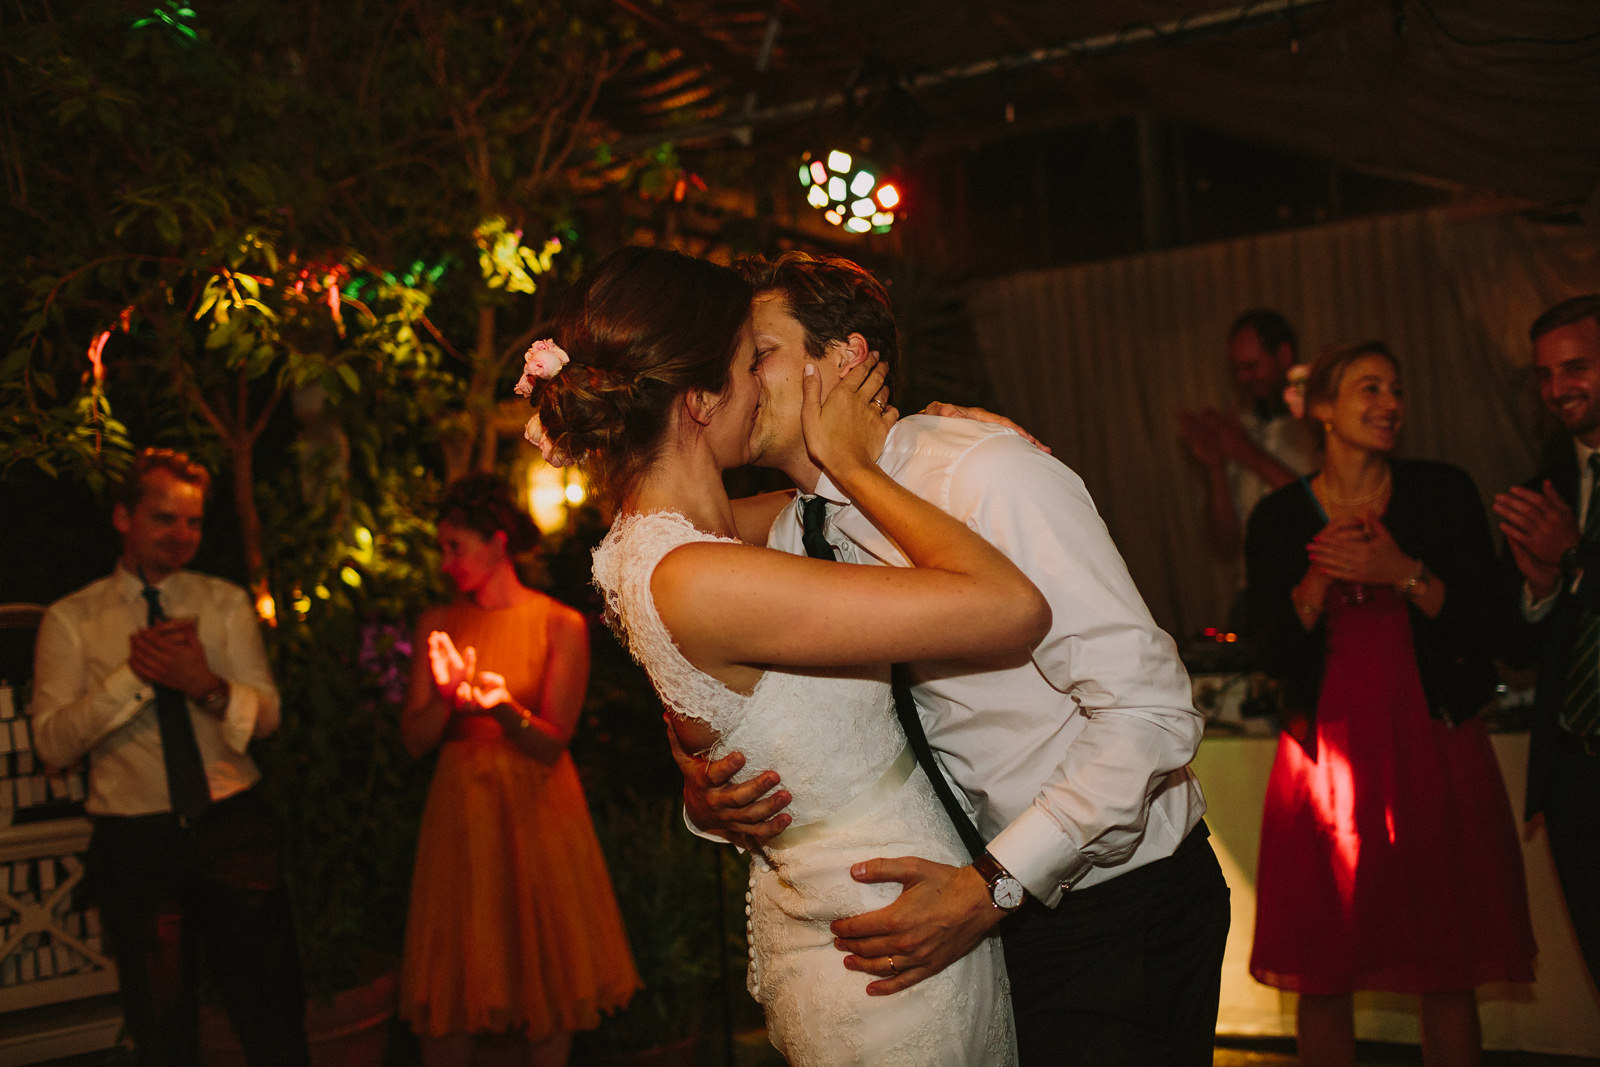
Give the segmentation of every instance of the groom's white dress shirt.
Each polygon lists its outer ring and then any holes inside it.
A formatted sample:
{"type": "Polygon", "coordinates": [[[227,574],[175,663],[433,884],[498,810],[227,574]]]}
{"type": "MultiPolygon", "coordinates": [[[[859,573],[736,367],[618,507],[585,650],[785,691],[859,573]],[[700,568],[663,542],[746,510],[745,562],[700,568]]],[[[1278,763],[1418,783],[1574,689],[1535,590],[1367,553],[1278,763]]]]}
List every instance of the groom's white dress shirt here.
{"type": "MultiPolygon", "coordinates": [[[[1051,630],[1040,644],[1007,660],[923,662],[911,665],[916,703],[929,740],[947,777],[967,799],[992,853],[1035,897],[1053,908],[1066,887],[1085,888],[1170,855],[1204,814],[1205,801],[1189,765],[1203,732],[1203,718],[1193,709],[1190,682],[1172,638],[1155,625],[1079,476],[1011,431],[976,422],[919,415],[901,420],[890,432],[879,464],[894,480],[963,521],[1007,554],[1041,589],[1053,611],[1051,630]]],[[[844,562],[910,565],[902,553],[824,475],[817,492],[829,501],[827,536],[844,562]]],[[[799,499],[773,524],[770,547],[803,555],[799,499]]]]}

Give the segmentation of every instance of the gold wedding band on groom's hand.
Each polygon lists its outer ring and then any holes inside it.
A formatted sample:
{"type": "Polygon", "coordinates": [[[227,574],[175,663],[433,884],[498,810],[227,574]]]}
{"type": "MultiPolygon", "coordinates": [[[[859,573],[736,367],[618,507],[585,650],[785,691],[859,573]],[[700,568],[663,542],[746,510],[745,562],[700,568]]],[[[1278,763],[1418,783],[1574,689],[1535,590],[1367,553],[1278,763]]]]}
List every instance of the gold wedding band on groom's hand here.
{"type": "Polygon", "coordinates": [[[874,397],[869,403],[876,408],[883,414],[886,410],[886,405],[882,399],[874,397]]]}
{"type": "Polygon", "coordinates": [[[886,957],[892,976],[898,976],[900,972],[895,964],[893,955],[886,957]]]}

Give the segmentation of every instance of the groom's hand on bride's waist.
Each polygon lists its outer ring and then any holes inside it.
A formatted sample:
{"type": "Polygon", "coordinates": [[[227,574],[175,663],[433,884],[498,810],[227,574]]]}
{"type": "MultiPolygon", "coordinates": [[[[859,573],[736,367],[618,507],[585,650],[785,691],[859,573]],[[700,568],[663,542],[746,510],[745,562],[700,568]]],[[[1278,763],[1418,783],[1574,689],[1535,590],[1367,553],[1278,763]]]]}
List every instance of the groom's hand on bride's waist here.
{"type": "Polygon", "coordinates": [[[736,751],[714,761],[686,753],[669,721],[668,730],[669,744],[674,758],[684,778],[684,801],[689,820],[703,832],[722,835],[732,842],[748,849],[764,844],[788,827],[793,818],[782,811],[793,798],[786,790],[777,789],[779,777],[775,771],[765,771],[743,782],[732,783],[731,779],[744,765],[744,756],[736,751]]]}
{"type": "Polygon", "coordinates": [[[852,878],[863,883],[899,882],[904,887],[899,897],[888,907],[831,923],[836,947],[845,952],[844,967],[878,978],[867,987],[868,995],[887,995],[903,990],[938,972],[974,949],[1006,914],[994,906],[986,880],[971,866],[956,867],[912,857],[865,861],[851,867],[852,878]]]}

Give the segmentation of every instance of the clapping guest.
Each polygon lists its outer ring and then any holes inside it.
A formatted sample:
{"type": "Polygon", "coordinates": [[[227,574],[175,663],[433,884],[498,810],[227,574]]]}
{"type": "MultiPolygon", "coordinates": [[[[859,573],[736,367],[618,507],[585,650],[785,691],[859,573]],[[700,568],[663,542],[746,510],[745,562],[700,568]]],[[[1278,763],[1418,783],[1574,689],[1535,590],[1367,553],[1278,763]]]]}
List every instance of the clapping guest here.
{"type": "Polygon", "coordinates": [[[532,1065],[565,1064],[574,1031],[596,1027],[600,1014],[623,1006],[640,983],[573,761],[567,752],[588,682],[589,645],[582,615],[521,583],[512,557],[534,546],[538,532],[495,477],[480,474],[453,484],[441,510],[438,531],[443,570],[457,589],[455,601],[422,614],[402,727],[406,747],[417,757],[441,749],[422,822],[406,933],[400,1011],[421,1039],[424,1060],[429,1066],[467,1064],[492,1050],[532,1065]]]}
{"type": "Polygon", "coordinates": [[[1211,408],[1178,412],[1180,437],[1205,474],[1207,490],[1206,530],[1213,552],[1219,560],[1237,562],[1244,526],[1256,503],[1272,491],[1315,469],[1315,446],[1306,424],[1291,414],[1284,400],[1288,373],[1296,363],[1298,338],[1283,314],[1258,307],[1241,314],[1229,328],[1226,359],[1240,400],[1238,410],[1226,412],[1211,408]]]}
{"type": "Polygon", "coordinates": [[[1482,1046],[1474,988],[1489,981],[1532,981],[1533,942],[1519,845],[1505,787],[1478,711],[1494,696],[1490,638],[1500,617],[1491,544],[1481,501],[1469,476],[1452,465],[1392,458],[1405,411],[1398,361],[1385,345],[1375,342],[1326,352],[1313,366],[1306,385],[1307,410],[1325,433],[1325,462],[1316,476],[1289,484],[1260,502],[1249,523],[1246,547],[1251,634],[1284,695],[1284,728],[1270,780],[1261,836],[1256,927],[1250,969],[1259,982],[1300,993],[1297,1026],[1302,1064],[1351,1064],[1354,1052],[1352,992],[1382,989],[1421,996],[1423,1052],[1428,1063],[1476,1063],[1482,1046]]]}

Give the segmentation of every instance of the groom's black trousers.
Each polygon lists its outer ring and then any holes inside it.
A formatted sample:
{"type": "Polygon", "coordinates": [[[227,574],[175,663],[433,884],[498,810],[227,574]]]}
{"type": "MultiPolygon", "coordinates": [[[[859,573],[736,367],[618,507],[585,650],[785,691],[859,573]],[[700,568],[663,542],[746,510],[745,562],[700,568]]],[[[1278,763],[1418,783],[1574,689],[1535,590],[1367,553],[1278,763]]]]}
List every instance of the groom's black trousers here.
{"type": "Polygon", "coordinates": [[[1030,901],[1002,925],[1022,1067],[1081,1064],[1096,1067],[1158,1067],[1212,1063],[1223,954],[1230,920],[1229,893],[1202,821],[1170,856],[1088,889],[1069,891],[1054,911],[1030,901]]]}

